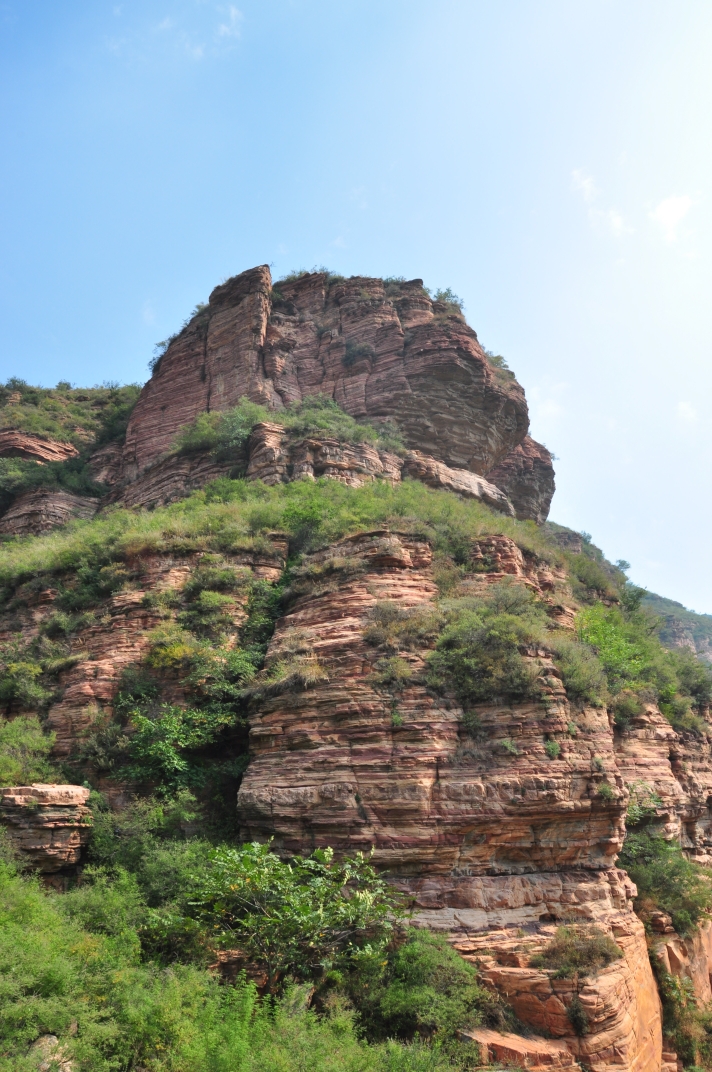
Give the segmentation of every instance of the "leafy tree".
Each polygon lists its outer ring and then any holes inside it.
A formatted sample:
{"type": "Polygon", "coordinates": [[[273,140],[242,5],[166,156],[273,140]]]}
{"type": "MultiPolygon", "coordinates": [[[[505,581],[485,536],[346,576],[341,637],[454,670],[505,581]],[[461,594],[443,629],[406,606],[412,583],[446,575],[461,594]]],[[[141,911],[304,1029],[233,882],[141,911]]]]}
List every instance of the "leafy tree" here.
{"type": "Polygon", "coordinates": [[[338,962],[346,961],[385,946],[399,913],[399,901],[394,891],[376,872],[363,854],[335,861],[332,849],[317,850],[309,857],[298,856],[284,863],[266,845],[254,843],[237,848],[222,846],[214,851],[209,870],[198,880],[191,901],[201,919],[212,927],[215,939],[222,944],[235,943],[266,968],[271,989],[287,974],[304,977],[338,962]]]}

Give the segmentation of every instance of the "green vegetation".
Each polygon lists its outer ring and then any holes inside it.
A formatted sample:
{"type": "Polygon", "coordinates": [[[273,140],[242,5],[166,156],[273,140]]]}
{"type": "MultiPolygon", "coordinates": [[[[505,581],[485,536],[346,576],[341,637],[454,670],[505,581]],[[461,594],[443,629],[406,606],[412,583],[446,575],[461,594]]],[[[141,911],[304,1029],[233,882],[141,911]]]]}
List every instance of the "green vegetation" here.
{"type": "Polygon", "coordinates": [[[628,873],[639,889],[635,909],[644,917],[657,908],[669,914],[677,931],[684,936],[690,932],[698,920],[712,911],[712,887],[708,872],[685,857],[678,843],[667,841],[648,825],[628,832],[618,862],[628,873]]]}
{"type": "Polygon", "coordinates": [[[95,447],[123,436],[131,413],[141,388],[136,384],[121,386],[111,383],[91,388],[73,388],[67,383],[59,383],[56,388],[35,387],[18,378],[12,378],[0,387],[0,429],[12,429],[65,443],[70,443],[80,450],[89,444],[95,447]]]}
{"type": "Polygon", "coordinates": [[[443,304],[448,307],[448,312],[454,312],[461,314],[463,310],[464,304],[463,300],[456,295],[450,287],[443,289],[438,289],[433,296],[433,300],[443,304]]]}
{"type": "Polygon", "coordinates": [[[541,953],[531,959],[532,966],[545,968],[553,971],[555,978],[583,977],[595,974],[616,960],[622,957],[623,953],[613,940],[596,926],[581,924],[572,924],[558,928],[554,937],[541,953]]]}
{"type": "Polygon", "coordinates": [[[49,535],[12,541],[4,547],[0,570],[0,581],[5,599],[22,598],[21,585],[45,584],[49,577],[65,577],[68,591],[74,570],[100,571],[105,567],[138,561],[141,555],[162,552],[212,551],[222,553],[270,547],[263,535],[272,531],[285,531],[302,550],[314,550],[355,531],[391,526],[430,539],[436,550],[461,562],[471,539],[491,533],[510,534],[521,546],[540,554],[545,561],[555,560],[557,554],[534,523],[505,518],[473,500],[465,501],[410,480],[393,486],[381,481],[355,489],[327,479],[267,487],[258,483],[224,478],[177,503],[151,511],[138,512],[117,508],[105,511],[90,522],[76,521],[49,535]]]}
{"type": "MultiPolygon", "coordinates": [[[[402,440],[391,422],[380,422],[378,426],[358,421],[344,412],[333,399],[317,394],[276,412],[242,398],[237,407],[229,411],[201,414],[181,432],[176,442],[177,450],[182,453],[209,451],[225,460],[233,457],[238,461],[255,424],[264,421],[280,424],[295,437],[326,436],[351,444],[369,443],[384,449],[400,450],[403,446],[402,440]]],[[[360,356],[363,347],[350,351],[347,343],[347,354],[360,356]]]]}
{"type": "Polygon", "coordinates": [[[3,980],[0,1014],[0,1071],[36,1070],[37,1058],[27,1053],[35,1038],[50,1033],[58,1036],[62,1056],[96,1072],[142,1067],[159,1072],[298,1072],[307,1067],[316,1072],[436,1072],[469,1067],[472,1048],[454,1042],[458,1028],[480,1023],[504,1024],[508,1011],[477,982],[477,973],[442,941],[420,932],[401,938],[395,930],[400,912],[394,894],[362,856],[335,862],[329,850],[282,863],[265,845],[226,846],[183,836],[181,828],[197,819],[194,802],[184,793],[169,801],[139,800],[116,816],[94,798],[95,820],[90,862],[81,885],[62,895],[46,891],[34,878],[19,875],[8,855],[0,862],[0,976],[3,980]],[[254,986],[238,975],[236,985],[224,986],[207,966],[221,947],[236,945],[269,974],[273,996],[260,999],[254,986]],[[315,986],[314,1007],[307,1008],[315,986]]]}
{"type": "Polygon", "coordinates": [[[645,701],[658,702],[662,711],[673,725],[682,730],[705,732],[706,726],[692,709],[702,704],[708,704],[712,695],[712,670],[686,649],[669,651],[664,649],[655,633],[656,623],[635,601],[632,606],[607,606],[599,602],[584,609],[577,618],[578,638],[595,651],[605,676],[616,722],[623,730],[640,711],[645,701]]]}
{"type": "Polygon", "coordinates": [[[0,429],[13,429],[43,438],[71,444],[79,450],[79,456],[63,462],[40,463],[19,458],[0,458],[0,512],[4,511],[19,493],[37,488],[62,489],[82,496],[99,496],[104,489],[94,481],[87,463],[88,455],[100,446],[123,437],[140,389],[139,385],[106,384],[101,387],[77,389],[64,382],[53,389],[34,387],[17,378],[11,378],[4,386],[0,385],[0,429]]]}
{"type": "Polygon", "coordinates": [[[445,939],[421,930],[411,930],[407,940],[392,951],[385,965],[374,958],[360,964],[353,973],[341,973],[342,984],[358,1011],[360,1023],[367,1037],[374,1042],[388,1038],[408,1039],[413,1037],[436,1038],[446,1051],[466,1066],[477,1054],[457,1040],[458,1028],[483,1024],[503,1030],[511,1030],[514,1023],[512,1012],[496,995],[479,985],[477,970],[450,947],[445,939]]]}
{"type": "Polygon", "coordinates": [[[361,343],[351,340],[347,340],[344,354],[343,363],[346,367],[350,367],[360,360],[365,359],[372,359],[375,355],[375,351],[372,345],[368,343],[361,343]]]}
{"type": "Polygon", "coordinates": [[[440,635],[434,652],[429,661],[428,684],[439,691],[452,687],[465,710],[475,704],[495,699],[511,702],[538,695],[537,679],[540,671],[536,664],[527,663],[521,652],[533,646],[535,650],[543,638],[545,627],[545,612],[522,587],[505,583],[493,585],[482,599],[474,600],[470,598],[450,600],[444,605],[447,624],[440,635]]]}
{"type": "Polygon", "coordinates": [[[50,783],[58,780],[49,758],[54,741],[54,735],[44,733],[37,716],[20,716],[10,719],[0,718],[0,787],[32,784],[33,782],[50,783]]]}

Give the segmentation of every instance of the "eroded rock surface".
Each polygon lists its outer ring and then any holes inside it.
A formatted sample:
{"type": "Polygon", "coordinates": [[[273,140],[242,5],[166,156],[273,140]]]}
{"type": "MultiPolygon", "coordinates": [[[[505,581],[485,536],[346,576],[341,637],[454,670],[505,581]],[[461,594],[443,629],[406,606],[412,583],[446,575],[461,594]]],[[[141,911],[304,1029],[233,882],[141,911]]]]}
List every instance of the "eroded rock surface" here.
{"type": "MultiPolygon", "coordinates": [[[[546,478],[548,452],[527,438],[528,416],[524,393],[515,379],[492,368],[474,333],[454,307],[431,301],[418,279],[387,290],[382,280],[362,277],[331,282],[325,273],[310,273],[273,290],[268,266],[259,266],[214,289],[208,304],[174,339],[145,387],[129,423],[122,463],[122,481],[130,483],[170,450],[179,431],[201,412],[227,410],[245,396],[276,410],[312,394],[325,394],[356,418],[395,418],[409,447],[449,467],[485,476],[496,466],[505,462],[506,476],[528,516],[545,517],[553,490],[553,472],[546,478]],[[524,442],[522,450],[516,457],[511,453],[524,442]],[[533,487],[524,492],[530,475],[533,487]]],[[[315,463],[329,468],[327,457],[315,463]]]]}
{"type": "Polygon", "coordinates": [[[0,519],[0,533],[7,535],[36,535],[61,525],[74,518],[90,519],[96,512],[100,504],[99,499],[75,495],[62,490],[41,488],[20,494],[0,519]]]}
{"type": "Polygon", "coordinates": [[[0,430],[0,457],[14,457],[41,462],[61,462],[78,455],[78,451],[72,444],[60,442],[12,429],[0,430]]]}
{"type": "Polygon", "coordinates": [[[52,874],[79,864],[82,846],[87,843],[91,830],[91,812],[87,805],[90,790],[81,786],[32,784],[34,785],[0,789],[0,821],[6,828],[14,846],[18,851],[21,861],[45,874],[52,874]]]}
{"type": "Polygon", "coordinates": [[[518,518],[535,520],[539,525],[546,520],[555,490],[553,463],[551,454],[546,447],[538,443],[527,435],[500,463],[488,472],[488,479],[504,492],[511,502],[518,518]]]}

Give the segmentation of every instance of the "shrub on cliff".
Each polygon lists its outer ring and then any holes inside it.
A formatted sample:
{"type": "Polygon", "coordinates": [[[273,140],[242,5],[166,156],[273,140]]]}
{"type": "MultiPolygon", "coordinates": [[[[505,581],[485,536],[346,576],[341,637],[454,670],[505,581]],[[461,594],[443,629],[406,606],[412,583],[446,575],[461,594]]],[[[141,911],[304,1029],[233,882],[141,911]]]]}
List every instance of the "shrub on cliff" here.
{"type": "Polygon", "coordinates": [[[609,690],[613,697],[613,706],[617,724],[623,728],[643,709],[642,700],[657,701],[661,710],[674,726],[703,733],[708,728],[692,710],[693,706],[708,703],[712,693],[712,670],[689,652],[665,651],[656,635],[657,621],[644,611],[595,603],[581,611],[577,618],[578,638],[594,650],[605,674],[609,690]]]}
{"type": "Polygon", "coordinates": [[[537,667],[526,662],[519,650],[537,641],[539,637],[537,629],[524,618],[505,613],[487,615],[472,610],[462,609],[455,612],[438,640],[436,650],[429,658],[428,685],[439,690],[453,688],[463,706],[499,699],[509,702],[523,699],[536,693],[537,667]]]}
{"type": "Polygon", "coordinates": [[[683,936],[690,932],[698,920],[712,912],[712,884],[708,872],[684,856],[677,842],[668,842],[653,829],[645,828],[627,834],[618,862],[628,873],[638,888],[636,910],[644,915],[657,908],[669,914],[677,931],[683,936]]]}
{"type": "Polygon", "coordinates": [[[435,1040],[448,1052],[459,1051],[459,1057],[469,1068],[468,1059],[477,1058],[457,1037],[458,1030],[483,1024],[501,1029],[511,1026],[512,1013],[496,994],[480,985],[477,969],[458,954],[445,939],[425,930],[410,928],[405,941],[395,946],[384,961],[374,958],[357,965],[354,971],[343,976],[342,985],[355,1005],[363,1031],[369,1039],[425,1037],[435,1040]]]}
{"type": "Polygon", "coordinates": [[[403,449],[402,440],[392,422],[384,422],[377,427],[369,423],[358,421],[341,409],[333,399],[322,395],[315,395],[291,404],[283,410],[272,411],[243,397],[236,408],[222,412],[202,413],[180,432],[174,447],[180,453],[209,452],[226,458],[243,448],[256,424],[266,421],[283,426],[295,437],[327,437],[354,444],[367,443],[387,449],[403,449]]]}
{"type": "Polygon", "coordinates": [[[578,642],[566,636],[556,635],[550,642],[556,664],[561,676],[569,700],[600,704],[604,703],[608,695],[607,679],[603,668],[594,651],[586,644],[578,642]]]}
{"type": "Polygon", "coordinates": [[[533,967],[541,967],[554,971],[555,978],[566,978],[576,975],[585,976],[594,974],[624,955],[613,940],[597,927],[579,924],[559,927],[554,937],[541,953],[532,958],[531,963],[533,967]]]}
{"type": "Polygon", "coordinates": [[[37,716],[19,715],[12,719],[0,718],[0,787],[32,784],[33,782],[50,783],[58,781],[58,775],[50,760],[50,755],[54,742],[54,734],[45,734],[37,716]]]}

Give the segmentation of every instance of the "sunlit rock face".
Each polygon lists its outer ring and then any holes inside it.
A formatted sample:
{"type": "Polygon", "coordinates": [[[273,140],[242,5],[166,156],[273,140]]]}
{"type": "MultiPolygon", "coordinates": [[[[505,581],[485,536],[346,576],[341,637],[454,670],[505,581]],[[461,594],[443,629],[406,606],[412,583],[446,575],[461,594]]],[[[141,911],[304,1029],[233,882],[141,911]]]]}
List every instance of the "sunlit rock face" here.
{"type": "Polygon", "coordinates": [[[544,519],[554,490],[550,455],[527,438],[528,412],[523,390],[510,373],[493,367],[457,307],[429,299],[420,280],[395,284],[364,276],[336,281],[324,273],[309,273],[273,288],[268,266],[259,266],[230,280],[212,291],[209,302],[172,341],[142,393],[129,425],[122,462],[122,481],[132,481],[170,450],[178,432],[201,412],[229,410],[244,396],[276,410],[310,395],[325,394],[356,418],[396,420],[408,447],[451,468],[485,476],[501,463],[507,463],[506,475],[522,503],[523,516],[544,519]],[[524,459],[512,453],[524,443],[524,459]],[[527,496],[523,490],[529,478],[533,488],[527,496]]]}

